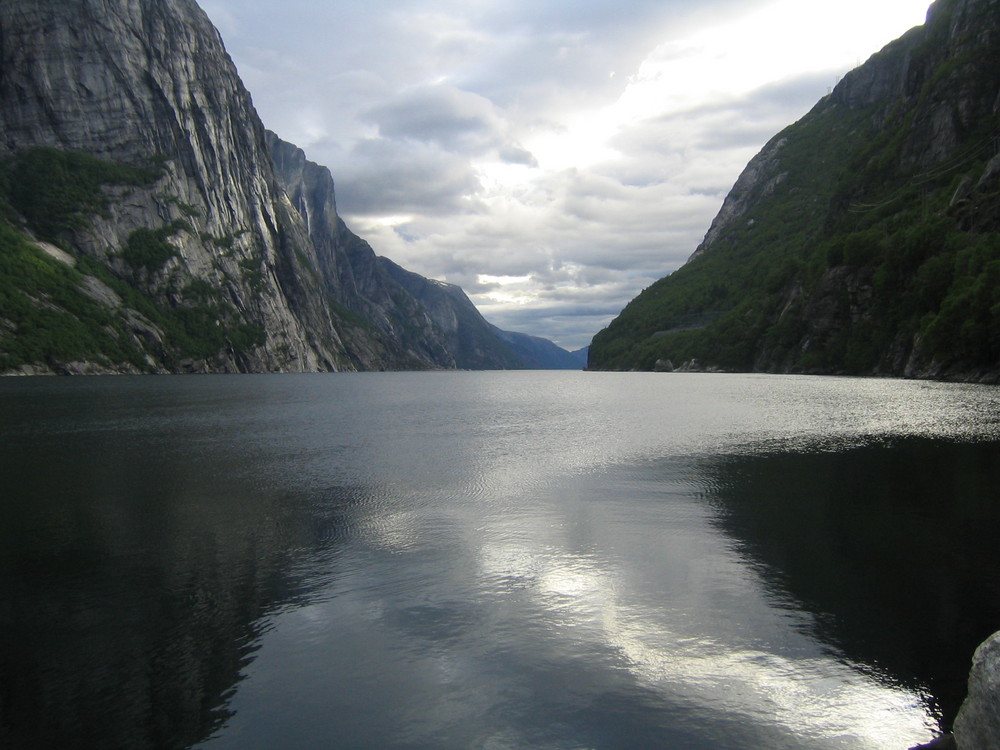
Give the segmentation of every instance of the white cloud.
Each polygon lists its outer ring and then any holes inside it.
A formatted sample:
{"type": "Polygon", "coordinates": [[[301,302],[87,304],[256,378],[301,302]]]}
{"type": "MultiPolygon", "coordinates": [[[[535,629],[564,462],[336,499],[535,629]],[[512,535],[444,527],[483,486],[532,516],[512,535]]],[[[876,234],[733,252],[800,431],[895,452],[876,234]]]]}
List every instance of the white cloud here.
{"type": "Polygon", "coordinates": [[[365,3],[320,3],[304,0],[205,0],[204,8],[218,25],[267,126],[331,169],[337,182],[338,204],[350,226],[381,254],[416,272],[461,284],[488,318],[499,326],[551,338],[570,349],[582,346],[645,286],[680,265],[697,246],[740,170],[770,136],[805,113],[849,69],[923,19],[928,0],[843,0],[837,3],[805,3],[800,0],[598,0],[557,1],[371,0],[365,3]]]}

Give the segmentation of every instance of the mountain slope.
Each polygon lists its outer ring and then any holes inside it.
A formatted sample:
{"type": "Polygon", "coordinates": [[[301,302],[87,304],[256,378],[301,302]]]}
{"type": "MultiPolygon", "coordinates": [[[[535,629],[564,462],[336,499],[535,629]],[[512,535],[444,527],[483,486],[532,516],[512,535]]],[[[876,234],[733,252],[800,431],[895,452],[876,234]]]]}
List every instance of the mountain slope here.
{"type": "Polygon", "coordinates": [[[398,368],[429,362],[436,367],[470,369],[507,369],[524,367],[525,363],[500,339],[459,287],[428,279],[403,269],[387,259],[378,257],[369,245],[350,231],[337,214],[333,179],[328,169],[309,161],[302,150],[269,132],[267,138],[279,182],[304,221],[320,262],[319,269],[325,286],[335,303],[363,319],[398,352],[398,368]]]}
{"type": "Polygon", "coordinates": [[[560,347],[547,339],[526,334],[506,331],[493,327],[496,333],[521,360],[528,369],[583,370],[586,364],[586,356],[580,356],[577,352],[570,352],[560,347]]]}
{"type": "Polygon", "coordinates": [[[337,214],[330,171],[307,161],[301,151],[265,131],[214,26],[193,0],[11,0],[0,4],[0,372],[214,372],[350,370],[521,366],[507,346],[488,331],[488,326],[460,291],[449,296],[462,310],[457,331],[439,326],[439,316],[400,283],[365,242],[351,233],[337,214]]]}
{"type": "MultiPolygon", "coordinates": [[[[345,350],[332,325],[309,332],[287,303],[277,269],[281,249],[276,229],[283,219],[259,121],[214,28],[194,3],[184,0],[168,3],[21,0],[1,4],[0,147],[7,227],[63,247],[74,268],[50,271],[63,276],[82,274],[84,289],[101,283],[115,293],[104,312],[119,323],[110,334],[127,358],[114,362],[103,356],[94,366],[127,369],[337,369],[345,350]],[[207,321],[218,321],[219,336],[202,334],[207,321]]],[[[25,270],[16,286],[5,272],[5,321],[4,352],[8,365],[31,354],[22,347],[39,321],[31,319],[30,303],[51,294],[47,287],[35,291],[25,270]],[[27,293],[12,310],[13,286],[27,293]]],[[[37,263],[22,245],[18,267],[37,263]]],[[[42,353],[47,360],[59,352],[49,347],[42,353]]],[[[80,351],[86,360],[99,352],[80,351]]]]}
{"type": "Polygon", "coordinates": [[[682,268],[644,290],[592,343],[589,365],[599,369],[721,369],[745,371],[841,373],[990,380],[1000,379],[1000,89],[1000,3],[995,0],[938,0],[929,10],[926,25],[912,30],[851,73],[804,118],[774,137],[746,167],[701,244],[682,268]]]}
{"type": "Polygon", "coordinates": [[[453,353],[456,367],[464,369],[481,369],[480,362],[489,362],[488,369],[521,369],[526,366],[500,339],[474,306],[460,287],[440,281],[428,279],[401,267],[384,257],[377,258],[379,271],[389,277],[421,304],[438,330],[442,331],[448,344],[449,351],[453,353]]]}

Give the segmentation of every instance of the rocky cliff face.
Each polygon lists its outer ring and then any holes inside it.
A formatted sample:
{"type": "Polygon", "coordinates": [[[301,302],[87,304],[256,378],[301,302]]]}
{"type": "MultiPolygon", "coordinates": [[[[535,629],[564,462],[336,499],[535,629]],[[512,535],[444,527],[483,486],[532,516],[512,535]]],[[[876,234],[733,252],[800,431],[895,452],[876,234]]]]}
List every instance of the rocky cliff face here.
{"type": "MultiPolygon", "coordinates": [[[[157,178],[113,199],[101,215],[89,217],[88,227],[48,238],[101,261],[120,278],[128,278],[168,306],[180,303],[174,291],[199,278],[226,292],[223,304],[234,325],[252,325],[264,334],[254,347],[239,352],[222,350],[203,360],[170,362],[168,356],[149,355],[157,368],[297,370],[334,369],[346,361],[342,344],[329,325],[320,333],[308,332],[283,295],[278,274],[282,207],[269,166],[263,129],[211,22],[193,2],[148,3],[137,0],[80,0],[65,2],[26,0],[0,6],[3,57],[0,84],[0,148],[9,155],[40,146],[85,153],[123,164],[158,164],[162,170],[157,178]],[[137,229],[157,230],[182,221],[188,226],[166,237],[177,253],[158,267],[147,266],[135,275],[118,253],[137,229]]],[[[138,320],[130,332],[136,342],[155,338],[156,348],[169,349],[166,332],[135,310],[125,314],[138,320]]]]}
{"type": "Polygon", "coordinates": [[[1000,5],[997,0],[938,0],[929,10],[926,24],[907,33],[849,75],[803,119],[775,136],[745,168],[701,244],[684,267],[643,292],[593,343],[590,366],[608,368],[672,368],[871,374],[997,381],[1000,376],[1000,325],[994,312],[1000,297],[995,291],[1000,204],[1000,5]]]}
{"type": "MultiPolygon", "coordinates": [[[[75,372],[290,371],[515,366],[519,363],[501,341],[484,342],[474,353],[453,349],[455,333],[442,327],[426,303],[407,291],[365,243],[350,232],[337,214],[332,176],[297,149],[265,131],[215,28],[193,0],[12,0],[0,4],[0,240],[5,246],[0,294],[0,370],[75,372]]],[[[462,319],[482,329],[488,326],[477,313],[462,319]]]]}
{"type": "Polygon", "coordinates": [[[268,132],[268,141],[279,182],[306,225],[311,241],[317,252],[318,268],[325,286],[336,303],[368,321],[393,353],[392,366],[400,368],[419,366],[470,369],[507,369],[527,366],[495,334],[462,290],[457,286],[427,279],[404,269],[385,258],[378,257],[368,244],[349,230],[337,213],[332,175],[327,169],[309,161],[302,150],[268,132]]]}

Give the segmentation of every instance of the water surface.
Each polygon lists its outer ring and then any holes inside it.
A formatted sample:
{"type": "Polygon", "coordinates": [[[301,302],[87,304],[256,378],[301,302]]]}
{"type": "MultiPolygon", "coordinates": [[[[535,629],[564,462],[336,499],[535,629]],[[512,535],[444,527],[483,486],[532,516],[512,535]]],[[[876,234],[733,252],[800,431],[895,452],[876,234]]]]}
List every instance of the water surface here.
{"type": "Polygon", "coordinates": [[[399,748],[904,748],[928,739],[955,715],[973,646],[1000,626],[1000,558],[993,548],[1000,521],[1000,392],[989,387],[859,379],[668,374],[454,372],[302,376],[22,379],[0,381],[2,521],[0,531],[0,742],[4,747],[399,748]]]}

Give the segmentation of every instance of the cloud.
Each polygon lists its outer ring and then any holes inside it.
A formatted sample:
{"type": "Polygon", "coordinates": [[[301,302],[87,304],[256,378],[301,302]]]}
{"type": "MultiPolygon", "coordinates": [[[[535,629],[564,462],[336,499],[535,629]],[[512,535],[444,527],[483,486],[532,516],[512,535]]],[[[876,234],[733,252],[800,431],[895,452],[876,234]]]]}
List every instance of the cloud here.
{"type": "Polygon", "coordinates": [[[837,3],[803,3],[799,0],[490,0],[369,0],[365,2],[321,3],[303,0],[204,0],[203,6],[217,24],[266,125],[334,172],[339,209],[351,227],[383,255],[420,274],[461,284],[490,321],[509,329],[548,337],[569,348],[581,347],[644,287],[680,266],[697,246],[743,167],[770,137],[807,112],[848,69],[923,18],[927,0],[843,0],[837,3]]]}
{"type": "Polygon", "coordinates": [[[392,100],[370,108],[362,113],[362,120],[376,124],[382,137],[394,140],[414,140],[432,143],[445,150],[481,153],[497,146],[501,139],[502,123],[490,101],[476,94],[445,85],[432,85],[406,90],[392,100]]]}
{"type": "Polygon", "coordinates": [[[506,164],[513,164],[534,167],[538,166],[537,160],[531,152],[520,146],[513,144],[508,144],[499,149],[499,155],[502,162],[506,164]]]}
{"type": "Polygon", "coordinates": [[[360,216],[381,217],[415,212],[432,216],[467,210],[475,204],[471,199],[479,190],[478,179],[468,160],[450,153],[436,144],[416,141],[371,138],[357,141],[350,153],[347,168],[337,174],[337,199],[341,210],[360,216]]]}

